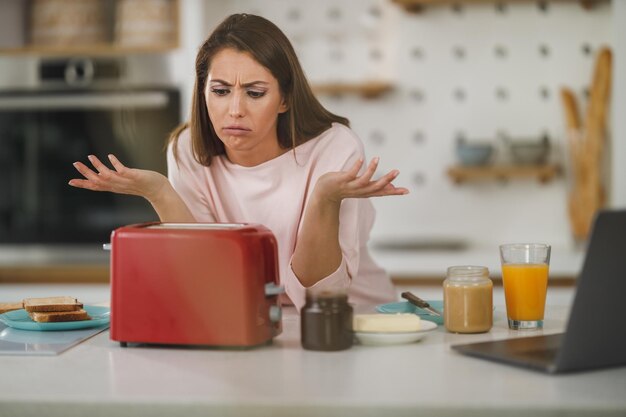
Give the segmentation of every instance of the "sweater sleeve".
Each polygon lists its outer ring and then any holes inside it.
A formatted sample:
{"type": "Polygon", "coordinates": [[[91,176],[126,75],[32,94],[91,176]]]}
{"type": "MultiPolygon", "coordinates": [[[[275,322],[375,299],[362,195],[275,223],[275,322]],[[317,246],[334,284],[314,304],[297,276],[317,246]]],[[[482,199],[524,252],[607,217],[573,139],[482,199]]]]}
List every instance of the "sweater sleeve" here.
{"type": "Polygon", "coordinates": [[[216,222],[216,218],[210,206],[207,194],[207,187],[203,185],[202,180],[206,175],[205,168],[194,159],[191,147],[191,138],[188,130],[184,130],[181,134],[178,141],[176,142],[178,159],[174,158],[173,143],[169,144],[167,150],[167,156],[168,178],[173,187],[188,207],[197,222],[204,222],[211,223],[216,222]]]}
{"type": "MultiPolygon", "coordinates": [[[[352,280],[359,272],[360,256],[361,248],[366,245],[369,234],[374,218],[374,210],[369,199],[352,199],[343,199],[340,210],[339,241],[342,253],[341,263],[335,271],[309,288],[324,290],[347,290],[352,280]]],[[[330,172],[347,170],[360,158],[364,159],[365,157],[361,141],[349,129],[341,126],[338,133],[332,140],[320,145],[322,149],[314,155],[318,160],[310,174],[311,180],[311,188],[308,194],[307,202],[318,178],[325,173],[330,172]]],[[[294,272],[291,264],[293,259],[293,254],[287,272],[287,278],[284,283],[287,294],[298,310],[304,305],[306,289],[300,282],[294,272]]]]}

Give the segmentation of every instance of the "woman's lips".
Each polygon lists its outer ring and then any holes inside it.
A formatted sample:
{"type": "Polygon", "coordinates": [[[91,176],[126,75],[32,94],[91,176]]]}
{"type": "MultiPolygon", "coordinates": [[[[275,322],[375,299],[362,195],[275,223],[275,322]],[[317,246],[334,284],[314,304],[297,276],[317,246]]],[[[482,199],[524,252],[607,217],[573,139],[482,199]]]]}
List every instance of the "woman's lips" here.
{"type": "Polygon", "coordinates": [[[227,126],[222,129],[224,133],[234,136],[239,136],[244,135],[250,132],[250,129],[244,127],[238,126],[227,126]]]}

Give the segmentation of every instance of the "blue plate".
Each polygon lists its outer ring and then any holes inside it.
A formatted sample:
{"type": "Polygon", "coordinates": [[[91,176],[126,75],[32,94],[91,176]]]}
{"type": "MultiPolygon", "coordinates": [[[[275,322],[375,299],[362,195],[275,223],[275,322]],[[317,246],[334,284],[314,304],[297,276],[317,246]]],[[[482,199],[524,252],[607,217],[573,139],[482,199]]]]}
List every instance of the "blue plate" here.
{"type": "MultiPolygon", "coordinates": [[[[413,313],[418,315],[421,319],[433,322],[442,325],[443,323],[443,316],[435,316],[420,308],[415,306],[407,301],[402,301],[400,302],[396,302],[384,304],[376,306],[376,310],[381,313],[388,313],[392,314],[401,313],[413,313]]],[[[443,300],[427,300],[431,307],[443,313],[443,300]]]]}
{"type": "Polygon", "coordinates": [[[84,306],[84,308],[92,319],[90,320],[63,322],[39,323],[32,320],[24,309],[11,311],[0,315],[0,321],[6,325],[13,328],[22,330],[45,331],[59,331],[83,329],[108,325],[110,322],[110,310],[108,307],[92,306],[84,306]]]}

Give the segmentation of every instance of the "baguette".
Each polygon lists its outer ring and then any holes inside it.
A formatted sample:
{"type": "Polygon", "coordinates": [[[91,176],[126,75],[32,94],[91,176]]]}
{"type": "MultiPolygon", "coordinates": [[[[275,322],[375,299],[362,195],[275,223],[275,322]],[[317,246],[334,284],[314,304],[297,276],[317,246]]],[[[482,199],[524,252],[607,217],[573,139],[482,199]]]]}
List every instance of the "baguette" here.
{"type": "Polygon", "coordinates": [[[29,298],[23,299],[24,309],[28,312],[52,312],[75,311],[82,309],[83,305],[76,298],[65,296],[61,296],[59,297],[29,298]]]}
{"type": "Polygon", "coordinates": [[[36,322],[58,322],[77,321],[90,320],[91,318],[88,314],[84,309],[73,311],[51,312],[29,312],[29,316],[36,322]]]}
{"type": "Polygon", "coordinates": [[[21,302],[11,302],[9,303],[0,303],[0,314],[2,314],[10,311],[22,309],[23,307],[23,303],[21,302]]]}

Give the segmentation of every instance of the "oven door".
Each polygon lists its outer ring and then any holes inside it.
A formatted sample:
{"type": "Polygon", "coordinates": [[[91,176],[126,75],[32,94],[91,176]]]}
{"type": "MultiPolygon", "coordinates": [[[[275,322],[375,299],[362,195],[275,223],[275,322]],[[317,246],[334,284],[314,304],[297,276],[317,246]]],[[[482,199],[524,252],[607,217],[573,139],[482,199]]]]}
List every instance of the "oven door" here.
{"type": "Polygon", "coordinates": [[[174,89],[165,89],[54,91],[29,91],[0,93],[0,198],[0,244],[75,244],[108,242],[111,230],[123,225],[158,219],[148,201],[139,197],[102,192],[94,192],[68,186],[68,180],[81,177],[72,164],[76,161],[87,162],[86,156],[92,153],[108,164],[107,154],[113,153],[127,166],[166,173],[165,145],[169,134],[180,122],[179,92],[174,89]]]}

